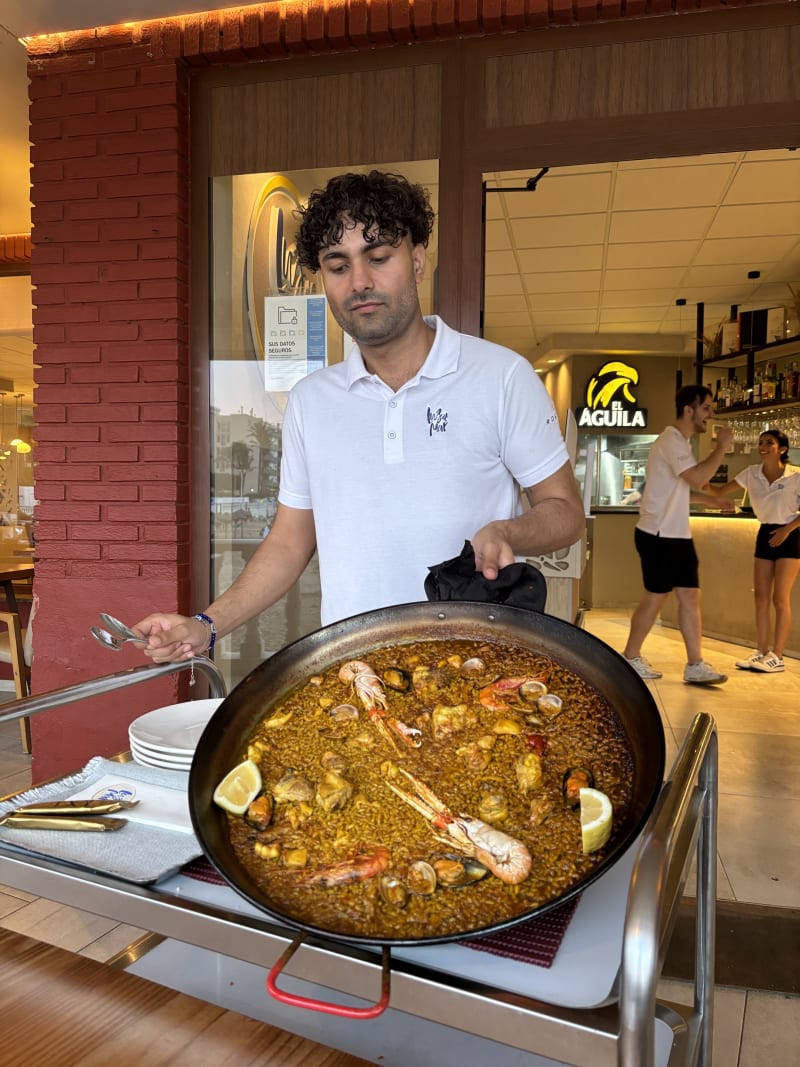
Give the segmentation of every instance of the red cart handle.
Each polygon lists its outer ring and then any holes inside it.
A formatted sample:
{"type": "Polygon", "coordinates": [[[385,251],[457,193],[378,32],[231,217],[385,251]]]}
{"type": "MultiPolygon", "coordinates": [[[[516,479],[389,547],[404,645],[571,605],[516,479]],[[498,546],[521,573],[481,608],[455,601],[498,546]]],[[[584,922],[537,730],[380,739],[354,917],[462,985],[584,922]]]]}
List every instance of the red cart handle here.
{"type": "Polygon", "coordinates": [[[381,996],[377,1003],[367,1008],[356,1008],[310,998],[280,990],[276,983],[279,975],[304,940],[305,934],[301,932],[286,949],[267,975],[266,987],[271,996],[283,1003],[288,1005],[317,1011],[354,1020],[364,1020],[374,1018],[383,1013],[389,1005],[390,991],[390,950],[388,946],[382,946],[382,957],[381,996]]]}

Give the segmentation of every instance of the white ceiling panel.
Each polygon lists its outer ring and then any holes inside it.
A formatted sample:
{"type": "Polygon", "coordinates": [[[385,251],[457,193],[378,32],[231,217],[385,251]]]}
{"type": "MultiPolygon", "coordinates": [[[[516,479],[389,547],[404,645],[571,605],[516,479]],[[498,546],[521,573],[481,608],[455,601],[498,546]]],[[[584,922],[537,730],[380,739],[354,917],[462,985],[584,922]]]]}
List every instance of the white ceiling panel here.
{"type": "Polygon", "coordinates": [[[680,209],[637,211],[616,211],[611,215],[609,238],[611,243],[657,242],[662,241],[668,236],[673,240],[684,240],[699,239],[705,237],[715,216],[715,209],[711,207],[689,207],[680,209]]]}
{"type": "Polygon", "coordinates": [[[497,275],[516,274],[519,268],[516,254],[510,250],[503,250],[493,251],[487,250],[485,253],[485,268],[487,273],[493,275],[497,275]]]}
{"type": "Polygon", "coordinates": [[[604,285],[606,290],[610,291],[637,287],[645,292],[649,289],[663,289],[670,286],[675,287],[682,285],[685,273],[685,267],[673,267],[671,268],[660,268],[620,269],[610,270],[605,273],[604,285]]]}
{"type": "Polygon", "coordinates": [[[598,307],[599,301],[599,289],[584,292],[562,293],[549,293],[537,292],[531,302],[538,314],[558,310],[571,310],[585,308],[593,309],[598,307]]]}
{"type": "Polygon", "coordinates": [[[563,271],[601,270],[604,264],[605,246],[601,244],[586,246],[569,246],[544,249],[521,249],[518,254],[519,268],[524,274],[533,273],[545,273],[563,271]]]}
{"type": "Polygon", "coordinates": [[[498,275],[485,278],[485,295],[492,298],[492,306],[497,307],[497,300],[508,300],[513,298],[519,306],[525,306],[525,296],[523,292],[522,281],[520,275],[498,275]]]}
{"type": "MultiPolygon", "coordinates": [[[[514,312],[528,309],[528,299],[523,295],[507,294],[499,292],[491,296],[491,310],[501,312],[514,312]]],[[[519,284],[519,279],[514,279],[519,284]]]]}
{"type": "Polygon", "coordinates": [[[612,244],[607,247],[606,266],[610,269],[649,267],[666,267],[683,266],[694,258],[698,250],[698,241],[665,241],[656,243],[646,243],[612,244]]]}
{"type": "Polygon", "coordinates": [[[702,265],[690,268],[684,274],[683,283],[688,287],[699,287],[727,285],[733,288],[744,286],[749,289],[753,284],[747,277],[748,270],[752,269],[764,272],[769,269],[771,264],[765,261],[749,263],[747,267],[737,263],[723,266],[702,265]]]}
{"type": "Polygon", "coordinates": [[[646,307],[657,308],[660,314],[665,307],[673,304],[675,299],[675,289],[673,287],[664,289],[654,288],[645,290],[631,289],[609,290],[604,291],[603,306],[610,308],[633,307],[646,307]]]}
{"type": "Polygon", "coordinates": [[[793,235],[761,236],[756,235],[743,242],[740,238],[711,238],[703,242],[694,257],[694,265],[715,265],[722,266],[734,264],[744,264],[747,270],[759,263],[775,263],[791,253],[798,247],[798,241],[793,235]]]}
{"type": "Polygon", "coordinates": [[[663,210],[696,206],[716,206],[723,197],[734,173],[734,167],[731,163],[689,166],[672,165],[648,171],[627,171],[618,174],[615,185],[613,207],[614,211],[663,210]]]}
{"type": "Polygon", "coordinates": [[[528,294],[562,292],[582,292],[589,288],[599,287],[602,274],[598,271],[580,271],[574,272],[564,271],[550,274],[535,274],[523,276],[523,283],[528,294]]]}
{"type": "Polygon", "coordinates": [[[536,316],[536,334],[541,337],[554,330],[574,329],[587,326],[592,328],[590,332],[595,332],[597,317],[593,309],[583,310],[558,312],[550,310],[541,317],[536,316]]]}
{"type": "Polygon", "coordinates": [[[742,165],[733,181],[725,199],[725,204],[750,204],[757,205],[768,202],[777,201],[791,202],[796,198],[800,189],[800,159],[795,151],[792,157],[770,162],[749,162],[742,165]]]}
{"type": "Polygon", "coordinates": [[[577,215],[607,210],[610,194],[612,177],[610,173],[570,175],[555,174],[551,171],[540,180],[535,191],[509,192],[503,194],[506,209],[512,218],[547,217],[558,215],[577,215]]]}
{"type": "Polygon", "coordinates": [[[800,235],[800,202],[792,203],[762,203],[756,207],[749,205],[720,207],[708,237],[759,237],[765,235],[784,235],[789,234],[800,235]]]}
{"type": "Polygon", "coordinates": [[[605,242],[606,236],[607,216],[602,214],[575,216],[560,216],[552,218],[525,218],[513,220],[513,243],[518,248],[527,248],[560,247],[574,245],[588,245],[605,242]]]}
{"type": "Polygon", "coordinates": [[[531,319],[527,309],[514,312],[501,312],[495,311],[487,312],[485,318],[485,326],[498,328],[509,327],[523,327],[527,329],[531,329],[531,319]]]}

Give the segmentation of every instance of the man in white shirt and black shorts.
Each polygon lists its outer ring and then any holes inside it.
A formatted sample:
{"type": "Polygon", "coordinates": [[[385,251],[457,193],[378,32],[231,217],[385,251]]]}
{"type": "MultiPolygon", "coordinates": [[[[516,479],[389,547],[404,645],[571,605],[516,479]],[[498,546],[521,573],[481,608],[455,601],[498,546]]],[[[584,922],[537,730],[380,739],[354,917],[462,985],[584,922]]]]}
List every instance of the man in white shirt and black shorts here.
{"type": "Polygon", "coordinates": [[[730,427],[719,428],[715,448],[705,460],[697,462],[691,447],[691,437],[706,432],[713,410],[711,390],[702,385],[689,385],[680,389],[676,396],[676,420],[662,432],[651,448],[635,537],[636,548],[640,556],[645,592],[631,619],[629,635],[623,656],[642,678],[650,680],[663,676],[641,654],[642,646],[670,592],[674,592],[678,602],[678,623],[688,655],[683,677],[687,684],[711,685],[724,683],[728,678],[703,660],[701,648],[702,628],[698,560],[691,534],[689,518],[692,489],[699,491],[715,474],[732,439],[730,427]]]}

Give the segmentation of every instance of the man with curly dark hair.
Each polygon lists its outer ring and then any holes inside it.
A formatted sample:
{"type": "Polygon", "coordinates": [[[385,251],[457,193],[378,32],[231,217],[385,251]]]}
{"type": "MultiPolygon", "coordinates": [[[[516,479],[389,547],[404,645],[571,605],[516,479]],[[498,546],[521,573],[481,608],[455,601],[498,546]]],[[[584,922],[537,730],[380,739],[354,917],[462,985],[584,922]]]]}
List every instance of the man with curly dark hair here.
{"type": "Polygon", "coordinates": [[[296,211],[301,223],[296,240],[296,250],[301,266],[315,274],[320,268],[320,251],[340,243],[347,220],[361,225],[368,241],[398,245],[407,234],[412,244],[427,247],[433,229],[435,216],[424,188],[409,183],[399,176],[372,170],[369,174],[349,173],[331,178],[324,190],[316,190],[310,195],[307,206],[296,211]]]}
{"type": "Polygon", "coordinates": [[[331,314],[355,344],[344,360],[300,380],[291,391],[285,415],[278,509],[269,533],[233,585],[195,619],[155,613],[135,627],[150,638],[145,653],[158,662],[183,658],[206,650],[214,636],[227,634],[277,601],[293,586],[316,549],[319,558],[323,624],[376,608],[424,599],[424,582],[429,568],[458,554],[466,539],[472,543],[477,571],[490,580],[518,558],[549,552],[576,542],[584,528],[583,508],[551,399],[528,362],[508,349],[454,331],[437,316],[422,317],[418,294],[434,217],[426,191],[397,175],[375,172],[334,176],[324,189],[313,192],[301,217],[296,247],[304,269],[320,273],[331,314]],[[530,507],[522,510],[520,488],[530,507]]]}

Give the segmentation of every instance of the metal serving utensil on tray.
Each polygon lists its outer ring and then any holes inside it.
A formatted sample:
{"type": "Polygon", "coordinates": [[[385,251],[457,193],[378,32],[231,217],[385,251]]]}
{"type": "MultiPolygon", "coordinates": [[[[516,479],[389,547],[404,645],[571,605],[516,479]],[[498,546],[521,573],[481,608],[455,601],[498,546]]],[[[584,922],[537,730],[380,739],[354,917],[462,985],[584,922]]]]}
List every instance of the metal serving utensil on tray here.
{"type": "Polygon", "coordinates": [[[139,636],[128,626],[113,616],[106,613],[100,613],[99,618],[106,628],[105,629],[95,626],[91,627],[91,634],[102,646],[114,651],[120,651],[126,642],[146,644],[146,639],[139,636]]]}

